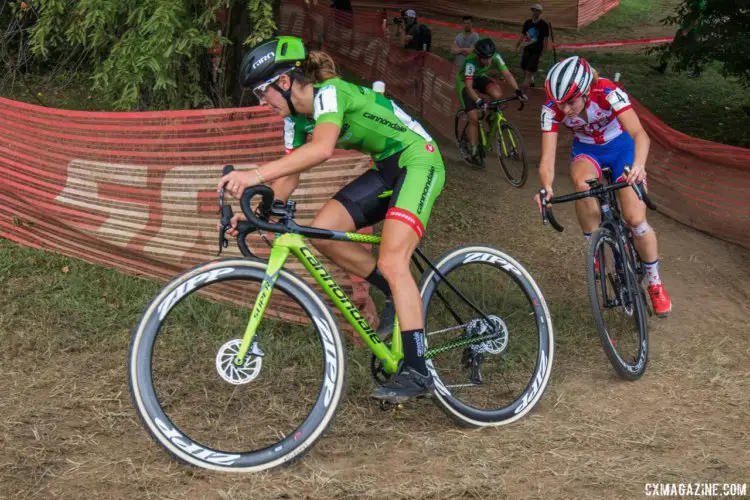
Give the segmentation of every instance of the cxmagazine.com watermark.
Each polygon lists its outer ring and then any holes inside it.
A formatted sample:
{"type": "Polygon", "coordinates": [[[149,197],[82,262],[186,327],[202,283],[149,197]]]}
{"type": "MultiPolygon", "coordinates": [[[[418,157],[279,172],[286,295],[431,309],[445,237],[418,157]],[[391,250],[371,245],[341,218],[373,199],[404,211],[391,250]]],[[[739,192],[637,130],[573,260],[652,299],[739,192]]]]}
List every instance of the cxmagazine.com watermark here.
{"type": "Polygon", "coordinates": [[[647,483],[644,488],[645,496],[650,497],[734,497],[740,498],[747,496],[747,483],[710,483],[706,482],[684,483],[663,483],[647,483]]]}

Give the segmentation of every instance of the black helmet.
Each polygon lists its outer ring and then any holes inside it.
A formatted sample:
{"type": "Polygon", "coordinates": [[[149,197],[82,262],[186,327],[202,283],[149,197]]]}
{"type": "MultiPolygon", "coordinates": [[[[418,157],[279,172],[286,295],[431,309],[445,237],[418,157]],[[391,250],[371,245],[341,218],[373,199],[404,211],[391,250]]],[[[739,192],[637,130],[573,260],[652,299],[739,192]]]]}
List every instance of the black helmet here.
{"type": "Polygon", "coordinates": [[[241,64],[240,75],[240,83],[244,86],[254,87],[263,83],[277,75],[301,66],[307,55],[302,39],[294,37],[283,36],[265,42],[246,53],[241,64]]]}
{"type": "Polygon", "coordinates": [[[478,40],[475,45],[475,50],[479,57],[484,58],[488,58],[492,57],[495,53],[496,49],[494,42],[488,38],[478,40]]]}

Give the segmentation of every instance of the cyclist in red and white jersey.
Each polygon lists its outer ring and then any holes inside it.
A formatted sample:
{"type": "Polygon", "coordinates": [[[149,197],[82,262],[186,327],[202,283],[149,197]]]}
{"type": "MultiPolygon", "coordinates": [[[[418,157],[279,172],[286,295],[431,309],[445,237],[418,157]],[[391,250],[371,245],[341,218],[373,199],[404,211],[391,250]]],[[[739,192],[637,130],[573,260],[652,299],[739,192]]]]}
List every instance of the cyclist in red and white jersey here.
{"type": "MultiPolygon", "coordinates": [[[[548,99],[541,110],[542,150],[539,171],[541,186],[546,189],[548,199],[553,196],[552,184],[554,178],[557,143],[560,123],[570,129],[574,135],[571,157],[570,175],[577,191],[589,190],[586,180],[602,176],[602,168],[610,168],[614,179],[637,183],[646,179],[645,165],[649,150],[650,140],[633,108],[626,92],[609,80],[599,77],[596,71],[582,58],[574,56],[555,64],[548,73],[545,86],[548,99]],[[628,176],[623,173],[625,166],[632,168],[628,176]]],[[[658,248],[656,235],[646,220],[646,207],[632,189],[618,191],[623,217],[633,230],[636,247],[645,264],[648,280],[648,289],[655,314],[660,317],[668,316],[671,311],[671,301],[660,278],[658,268],[658,248]]],[[[576,201],[576,214],[587,241],[601,221],[596,199],[586,198],[576,201]]],[[[538,194],[535,199],[542,210],[538,194]]]]}

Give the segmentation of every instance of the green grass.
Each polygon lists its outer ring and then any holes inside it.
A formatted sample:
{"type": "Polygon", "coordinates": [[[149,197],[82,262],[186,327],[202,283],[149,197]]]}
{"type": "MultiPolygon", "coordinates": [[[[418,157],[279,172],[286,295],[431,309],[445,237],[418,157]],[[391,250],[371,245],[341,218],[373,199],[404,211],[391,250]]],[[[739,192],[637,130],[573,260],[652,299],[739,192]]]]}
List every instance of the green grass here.
{"type": "MultiPolygon", "coordinates": [[[[637,31],[645,26],[662,26],[661,20],[673,13],[680,2],[679,0],[620,0],[619,6],[615,8],[589,25],[579,30],[579,35],[586,40],[601,39],[605,37],[625,39],[630,38],[641,38],[637,31]]],[[[664,28],[668,31],[675,31],[671,28],[664,28]]]]}
{"type": "Polygon", "coordinates": [[[106,268],[85,263],[77,259],[43,251],[22,247],[0,238],[0,309],[4,312],[0,317],[0,326],[4,339],[3,356],[15,357],[25,351],[32,351],[57,353],[80,349],[95,348],[123,342],[127,337],[141,309],[158,289],[157,283],[128,276],[106,268]]]}

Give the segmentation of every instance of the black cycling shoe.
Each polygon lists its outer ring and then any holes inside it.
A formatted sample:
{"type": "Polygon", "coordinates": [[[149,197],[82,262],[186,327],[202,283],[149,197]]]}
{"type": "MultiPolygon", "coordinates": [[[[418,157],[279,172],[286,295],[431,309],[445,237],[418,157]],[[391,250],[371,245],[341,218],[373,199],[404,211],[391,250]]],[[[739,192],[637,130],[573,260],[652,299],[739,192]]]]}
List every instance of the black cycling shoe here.
{"type": "Polygon", "coordinates": [[[484,157],[478,154],[472,157],[472,163],[479,168],[485,168],[484,157]]]}
{"type": "Polygon", "coordinates": [[[431,374],[423,375],[414,369],[409,367],[401,370],[389,382],[375,390],[372,395],[374,399],[386,401],[392,404],[400,404],[412,398],[422,397],[430,395],[434,390],[434,382],[431,374]]]}
{"type": "Polygon", "coordinates": [[[395,312],[395,307],[392,298],[387,298],[385,304],[385,305],[380,315],[379,325],[376,331],[381,339],[386,339],[391,337],[394,326],[396,313],[395,312]]]}

